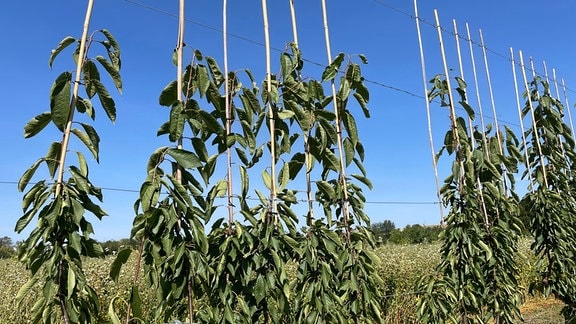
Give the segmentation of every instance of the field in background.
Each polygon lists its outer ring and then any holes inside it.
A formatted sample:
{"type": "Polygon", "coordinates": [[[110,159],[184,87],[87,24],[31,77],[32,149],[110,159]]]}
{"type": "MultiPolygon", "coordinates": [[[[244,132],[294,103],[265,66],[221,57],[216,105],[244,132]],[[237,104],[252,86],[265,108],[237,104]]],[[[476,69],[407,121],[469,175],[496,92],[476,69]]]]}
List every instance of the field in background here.
{"type": "MultiPolygon", "coordinates": [[[[388,315],[386,323],[410,323],[415,321],[415,299],[414,282],[420,276],[431,272],[439,259],[439,244],[399,245],[390,244],[378,248],[376,252],[380,257],[382,261],[379,267],[379,272],[385,282],[387,301],[382,307],[388,315]]],[[[34,303],[34,294],[27,296],[25,300],[27,306],[23,309],[18,309],[15,304],[15,297],[19,289],[25,282],[27,278],[27,273],[17,260],[13,259],[0,260],[0,323],[28,323],[30,319],[30,309],[34,303]]],[[[133,266],[136,260],[131,259],[121,274],[118,286],[109,278],[108,274],[113,257],[100,260],[88,260],[85,267],[87,276],[100,296],[101,310],[100,320],[106,321],[109,302],[117,295],[128,299],[133,266]]],[[[528,296],[522,308],[525,323],[563,323],[563,318],[558,314],[563,304],[550,298],[528,296]]],[[[525,241],[520,245],[521,255],[520,280],[525,287],[534,274],[529,251],[529,242],[525,241]]],[[[150,322],[153,315],[154,293],[145,287],[142,282],[141,286],[143,311],[149,316],[146,322],[150,322]]],[[[123,307],[119,301],[118,307],[123,307]]]]}

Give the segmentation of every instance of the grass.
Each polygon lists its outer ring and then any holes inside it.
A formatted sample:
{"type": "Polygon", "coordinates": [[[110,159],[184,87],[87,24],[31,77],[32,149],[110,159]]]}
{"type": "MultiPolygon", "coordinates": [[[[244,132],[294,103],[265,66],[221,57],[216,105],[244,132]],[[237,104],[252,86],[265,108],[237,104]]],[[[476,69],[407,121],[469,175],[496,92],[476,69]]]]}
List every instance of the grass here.
{"type": "MultiPolygon", "coordinates": [[[[375,251],[382,261],[378,269],[385,282],[384,292],[387,296],[386,302],[382,306],[383,312],[387,314],[386,323],[415,323],[416,303],[414,288],[415,281],[422,275],[430,273],[439,260],[439,244],[424,244],[420,245],[387,245],[380,247],[375,251]]],[[[14,300],[19,289],[27,280],[28,274],[22,265],[15,259],[0,260],[0,323],[27,323],[31,320],[29,310],[34,302],[34,294],[24,297],[24,307],[19,309],[14,300]]],[[[108,274],[113,257],[97,260],[87,260],[84,267],[89,281],[98,293],[100,298],[101,312],[99,319],[103,322],[107,321],[108,306],[113,298],[117,296],[128,300],[135,261],[133,255],[121,273],[119,283],[113,283],[108,274]]],[[[527,295],[526,300],[521,309],[525,323],[537,324],[552,323],[563,323],[563,319],[560,313],[563,304],[557,300],[540,296],[532,297],[527,295]]],[[[520,255],[527,255],[520,258],[520,281],[525,288],[534,275],[534,270],[531,264],[529,248],[529,242],[523,242],[520,246],[520,255]]],[[[142,304],[145,315],[145,322],[151,323],[154,314],[155,294],[141,280],[139,288],[143,297],[142,304]]],[[[123,309],[122,302],[118,301],[116,307],[123,309]]]]}

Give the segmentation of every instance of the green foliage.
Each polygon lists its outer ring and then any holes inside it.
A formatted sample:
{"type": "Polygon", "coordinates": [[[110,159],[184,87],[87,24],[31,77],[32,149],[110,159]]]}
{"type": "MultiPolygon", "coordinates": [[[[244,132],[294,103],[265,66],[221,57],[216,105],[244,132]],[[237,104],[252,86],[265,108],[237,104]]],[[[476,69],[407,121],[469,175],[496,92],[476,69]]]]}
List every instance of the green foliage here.
{"type": "MultiPolygon", "coordinates": [[[[104,109],[111,121],[115,121],[115,103],[100,80],[98,69],[87,56],[88,48],[82,47],[88,36],[84,33],[82,41],[68,36],[53,50],[49,60],[50,67],[58,54],[71,44],[79,43],[73,54],[81,72],[73,82],[71,72],[63,72],[56,79],[50,91],[50,110],[33,118],[24,128],[24,136],[28,138],[37,135],[51,122],[63,133],[63,141],[52,143],[46,156],[37,160],[23,175],[18,184],[19,191],[24,191],[41,164],[45,163],[50,179],[39,181],[24,194],[22,206],[24,215],[17,221],[15,231],[19,233],[27,227],[33,218],[38,218],[37,226],[31,230],[29,237],[19,246],[18,258],[30,272],[31,277],[21,288],[15,298],[18,303],[26,301],[32,288],[40,286],[42,290],[36,296],[34,305],[30,309],[32,323],[49,323],[58,322],[89,323],[96,322],[100,304],[96,292],[87,280],[84,268],[85,258],[101,258],[104,254],[101,245],[91,238],[93,228],[86,216],[87,211],[100,219],[107,214],[92,199],[103,200],[101,190],[93,185],[88,178],[88,165],[82,152],[77,151],[77,165],[68,165],[65,160],[70,144],[69,139],[72,134],[89,150],[98,162],[100,137],[91,125],[81,122],[82,130],[71,128],[75,112],[84,113],[94,120],[94,111],[89,99],[79,98],[77,89],[82,80],[89,98],[97,94],[104,109]],[[64,180],[65,172],[69,178],[64,180]]],[[[106,30],[97,31],[107,39],[101,42],[111,61],[101,57],[96,58],[105,68],[117,88],[121,91],[119,48],[113,36],[106,30]]]]}
{"type": "Polygon", "coordinates": [[[388,242],[396,244],[414,244],[431,243],[437,241],[442,230],[442,227],[438,225],[428,226],[424,226],[417,224],[413,225],[408,225],[401,230],[395,229],[390,232],[388,242]]]}
{"type": "Polygon", "coordinates": [[[383,244],[387,243],[391,236],[391,233],[396,229],[395,225],[392,221],[388,220],[384,220],[386,221],[371,224],[370,228],[379,244],[383,244]]]}
{"type": "Polygon", "coordinates": [[[576,279],[573,274],[576,264],[574,249],[576,242],[576,202],[572,194],[574,187],[573,173],[576,167],[576,154],[570,128],[562,122],[563,107],[559,100],[551,96],[548,83],[537,78],[531,84],[530,91],[527,95],[523,115],[533,114],[535,128],[527,130],[525,135],[531,147],[527,147],[529,167],[525,175],[529,173],[534,181],[531,185],[531,192],[524,197],[522,201],[526,213],[530,215],[529,230],[535,240],[531,247],[543,266],[539,275],[530,285],[530,293],[538,292],[547,296],[552,295],[566,303],[562,313],[567,321],[576,319],[576,279]],[[542,92],[538,86],[542,86],[542,92]]]}
{"type": "MultiPolygon", "coordinates": [[[[442,233],[441,261],[432,275],[425,276],[418,282],[416,290],[423,292],[418,305],[418,317],[425,322],[486,322],[492,318],[495,322],[513,323],[519,318],[522,293],[518,285],[516,260],[517,242],[522,231],[518,214],[518,198],[513,192],[513,173],[517,171],[518,159],[504,149],[499,136],[491,136],[489,128],[485,133],[476,131],[469,136],[464,118],[453,116],[452,126],[446,135],[443,150],[455,156],[451,175],[446,179],[441,191],[445,206],[450,207],[445,229],[442,233]]],[[[445,106],[448,83],[437,77],[432,80],[434,87],[429,95],[430,99],[439,96],[445,106]]],[[[457,91],[461,98],[460,105],[466,103],[465,82],[459,78],[457,91]]],[[[510,133],[505,141],[508,148],[517,142],[515,137],[510,133]]],[[[472,119],[474,115],[469,112],[468,118],[472,119]]]]}

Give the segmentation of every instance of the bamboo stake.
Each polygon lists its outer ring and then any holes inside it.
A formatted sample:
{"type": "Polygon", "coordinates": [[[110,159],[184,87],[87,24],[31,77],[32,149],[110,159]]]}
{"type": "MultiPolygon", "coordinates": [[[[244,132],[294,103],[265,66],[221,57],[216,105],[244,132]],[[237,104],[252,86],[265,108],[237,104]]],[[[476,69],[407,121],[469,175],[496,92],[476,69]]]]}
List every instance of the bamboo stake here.
{"type": "MultiPolygon", "coordinates": [[[[458,33],[456,21],[457,20],[453,19],[453,25],[457,54],[459,64],[460,78],[464,79],[465,81],[464,70],[462,60],[461,50],[460,43],[460,37],[458,33]]],[[[474,148],[476,144],[474,137],[473,124],[472,118],[469,115],[467,119],[468,120],[470,141],[471,147],[474,148]]],[[[464,98],[464,100],[467,104],[467,98],[464,98]]]]}
{"type": "Polygon", "coordinates": [[[523,57],[522,51],[519,51],[520,63],[524,82],[525,90],[527,94],[527,99],[531,113],[533,130],[536,141],[539,157],[541,164],[544,182],[546,188],[548,189],[547,173],[546,170],[545,163],[543,155],[537,127],[534,112],[534,106],[533,108],[531,93],[528,84],[523,57]]]}
{"type": "Polygon", "coordinates": [[[467,36],[467,41],[469,45],[469,48],[471,59],[473,74],[474,81],[476,94],[477,102],[482,130],[482,135],[484,144],[487,148],[487,141],[485,133],[486,128],[485,123],[484,115],[482,106],[478,80],[474,54],[470,31],[468,22],[466,24],[467,36]]]}
{"type": "Polygon", "coordinates": [[[262,0],[262,6],[264,26],[266,60],[266,78],[268,98],[268,107],[270,131],[270,140],[271,162],[270,206],[270,212],[274,218],[274,224],[277,224],[277,218],[276,185],[276,156],[275,125],[274,114],[271,96],[271,74],[270,49],[269,28],[268,19],[267,0],[262,0]]]}
{"type": "MultiPolygon", "coordinates": [[[[488,214],[483,194],[481,180],[478,174],[476,176],[476,187],[478,191],[483,213],[484,215],[485,227],[488,228],[489,226],[489,221],[488,214]]],[[[454,32],[456,43],[458,60],[459,64],[460,76],[463,79],[465,79],[460,47],[459,36],[457,29],[456,19],[453,19],[453,24],[454,32]]],[[[474,149],[476,142],[474,137],[474,133],[472,119],[468,114],[469,133],[471,149],[474,149]]],[[[487,146],[484,147],[486,151],[489,159],[489,151],[487,146]]],[[[467,103],[467,98],[463,98],[464,102],[467,103]]]]}
{"type": "Polygon", "coordinates": [[[296,19],[295,8],[294,4],[294,0],[289,0],[290,4],[291,18],[292,23],[293,39],[295,45],[298,46],[298,37],[296,19]]]}
{"type": "MultiPolygon", "coordinates": [[[[520,100],[520,96],[517,83],[516,64],[512,48],[510,48],[510,54],[512,66],[514,85],[516,97],[517,108],[520,125],[521,129],[522,139],[524,147],[525,163],[527,170],[529,170],[529,158],[527,150],[527,142],[525,134],[525,129],[521,109],[522,111],[520,100]]],[[[531,172],[527,172],[529,178],[530,188],[531,192],[534,192],[534,185],[532,176],[531,172]]]]}
{"type": "MultiPolygon", "coordinates": [[[[309,139],[312,135],[312,130],[310,129],[307,135],[304,136],[305,158],[306,170],[306,189],[307,195],[308,213],[306,219],[307,226],[311,226],[313,222],[314,218],[313,200],[312,191],[312,184],[311,175],[312,163],[310,151],[310,146],[309,139]]],[[[294,45],[298,48],[298,37],[296,17],[294,2],[294,0],[289,0],[290,4],[291,18],[294,45]]],[[[309,122],[312,124],[312,121],[309,122]]]]}
{"type": "Polygon", "coordinates": [[[414,0],[415,19],[418,37],[420,53],[422,76],[426,108],[429,140],[432,158],[432,162],[436,187],[436,194],[438,201],[440,216],[440,223],[443,228],[445,226],[444,213],[444,209],[442,203],[442,198],[440,190],[441,189],[438,172],[432,128],[431,114],[430,103],[428,99],[428,81],[426,73],[426,68],[423,47],[420,25],[420,20],[418,11],[417,0],[414,0]]]}
{"type": "MultiPolygon", "coordinates": [[[[334,79],[331,82],[331,88],[335,113],[337,142],[339,154],[339,162],[340,172],[339,179],[343,187],[343,198],[341,202],[346,230],[350,231],[348,225],[349,219],[348,193],[347,188],[346,171],[344,162],[341,125],[341,118],[338,105],[337,104],[337,94],[334,79]]],[[[332,64],[332,59],[328,25],[326,5],[326,0],[321,0],[322,8],[324,31],[328,64],[332,64]]]]}
{"type": "Polygon", "coordinates": [[[564,80],[562,77],[561,84],[562,82],[563,94],[565,100],[566,108],[568,115],[573,139],[576,139],[576,137],[572,118],[570,106],[568,99],[567,92],[564,80]]]}
{"type": "MultiPolygon", "coordinates": [[[[68,149],[70,138],[72,124],[76,105],[78,98],[79,87],[81,82],[82,69],[85,61],[87,52],[86,47],[89,27],[93,8],[94,0],[89,0],[88,2],[80,45],[78,57],[81,59],[77,62],[75,79],[72,96],[70,104],[68,119],[63,133],[62,146],[59,162],[58,173],[54,197],[56,198],[60,196],[62,190],[64,173],[66,156],[68,149]]],[[[58,298],[64,324],[69,324],[70,320],[66,305],[65,297],[65,293],[60,293],[58,298]]],[[[62,279],[63,273],[63,264],[62,260],[59,264],[58,275],[60,280],[65,281],[62,279]]]]}
{"type": "MultiPolygon", "coordinates": [[[[556,71],[554,68],[552,69],[553,81],[555,85],[557,99],[560,101],[560,89],[558,81],[557,80],[556,71]]],[[[568,122],[569,121],[571,128],[571,133],[573,140],[574,138],[574,128],[573,130],[571,114],[567,101],[565,110],[567,111],[568,122]]]]}
{"type": "MultiPolygon", "coordinates": [[[[177,82],[178,100],[183,103],[188,98],[183,98],[182,88],[183,86],[182,74],[183,68],[183,55],[184,41],[185,19],[185,0],[179,0],[179,13],[178,36],[176,49],[177,53],[177,82]]],[[[189,316],[189,322],[194,324],[194,311],[193,307],[192,284],[191,280],[188,280],[187,285],[187,305],[189,316]]],[[[178,163],[175,177],[177,182],[182,183],[182,167],[178,163]]],[[[178,149],[183,149],[183,140],[181,136],[178,140],[178,149]]],[[[178,227],[180,227],[180,218],[178,221],[178,227]]]]}
{"type": "Polygon", "coordinates": [[[450,85],[449,71],[448,67],[445,53],[441,26],[440,24],[437,10],[435,9],[434,11],[436,23],[436,27],[438,35],[444,70],[446,81],[448,85],[448,92],[450,100],[449,99],[450,113],[450,118],[453,130],[454,141],[457,146],[455,151],[459,151],[460,146],[459,141],[459,136],[456,130],[457,128],[457,123],[455,109],[453,101],[453,96],[452,89],[450,85]]]}
{"type": "MultiPolygon", "coordinates": [[[[223,20],[223,51],[225,86],[225,103],[226,125],[226,136],[228,137],[231,132],[232,117],[231,116],[231,100],[229,90],[229,80],[228,57],[227,28],[227,0],[223,0],[223,14],[222,12],[223,20]]],[[[227,155],[227,192],[228,214],[228,229],[232,231],[232,225],[234,221],[233,189],[232,162],[232,153],[229,146],[226,151],[227,155]]]]}
{"type": "MultiPolygon", "coordinates": [[[[86,47],[89,27],[93,8],[94,0],[89,0],[88,2],[83,29],[78,56],[81,58],[78,62],[76,68],[76,72],[68,119],[63,135],[61,152],[59,160],[59,169],[56,184],[55,197],[58,197],[61,193],[64,174],[66,155],[67,155],[70,138],[71,130],[76,104],[78,99],[79,87],[81,83],[81,79],[83,66],[86,59],[87,52],[86,47]]],[[[68,323],[69,319],[65,319],[66,323],[68,323]]]]}
{"type": "Polygon", "coordinates": [[[500,128],[498,122],[498,118],[497,116],[495,103],[493,93],[490,73],[489,70],[489,66],[486,52],[486,48],[483,37],[482,30],[479,30],[481,45],[482,50],[483,54],[488,85],[491,103],[496,130],[496,134],[499,146],[500,154],[503,154],[502,140],[500,132],[500,128]]]}

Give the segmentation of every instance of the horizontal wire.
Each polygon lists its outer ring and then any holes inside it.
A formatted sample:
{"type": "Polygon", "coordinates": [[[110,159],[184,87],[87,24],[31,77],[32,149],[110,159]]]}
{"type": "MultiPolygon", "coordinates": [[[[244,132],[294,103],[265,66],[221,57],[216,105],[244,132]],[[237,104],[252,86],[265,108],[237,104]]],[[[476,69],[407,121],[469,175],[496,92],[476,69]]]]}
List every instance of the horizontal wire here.
{"type": "MultiPolygon", "coordinates": [[[[403,205],[430,205],[439,204],[439,202],[413,201],[365,201],[364,203],[368,204],[372,204],[403,205]]],[[[111,191],[124,192],[135,193],[139,193],[139,190],[123,188],[107,187],[97,187],[102,190],[111,191]]],[[[0,185],[14,185],[19,183],[15,181],[0,181],[0,185]]],[[[247,196],[245,200],[260,200],[259,198],[247,196]]],[[[205,198],[208,196],[202,195],[191,195],[194,197],[200,197],[205,198]]],[[[298,202],[307,202],[307,199],[297,199],[298,202]]],[[[221,199],[228,197],[224,195],[222,196],[215,197],[221,199]]],[[[295,190],[296,194],[297,192],[303,193],[306,191],[300,190],[295,190]]],[[[242,198],[238,195],[232,195],[237,199],[242,198]]],[[[38,182],[29,182],[32,186],[38,182]]],[[[164,195],[170,194],[167,192],[163,192],[164,195]]],[[[311,200],[314,202],[319,202],[316,200],[311,200]]]]}

